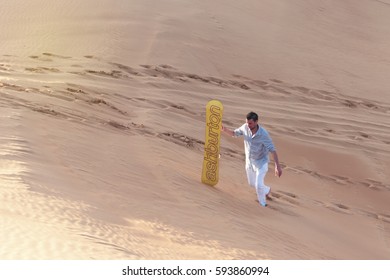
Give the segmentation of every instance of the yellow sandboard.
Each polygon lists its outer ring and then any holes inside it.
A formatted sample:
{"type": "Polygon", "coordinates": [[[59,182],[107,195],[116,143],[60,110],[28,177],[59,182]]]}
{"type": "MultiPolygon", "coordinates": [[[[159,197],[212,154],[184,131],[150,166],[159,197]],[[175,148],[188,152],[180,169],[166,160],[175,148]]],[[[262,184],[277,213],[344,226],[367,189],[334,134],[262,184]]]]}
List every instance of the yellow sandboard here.
{"type": "Polygon", "coordinates": [[[202,174],[202,183],[212,186],[217,185],[219,178],[219,160],[220,150],[221,132],[222,124],[223,106],[221,102],[217,100],[212,100],[207,103],[206,108],[206,122],[205,137],[204,156],[202,174]]]}

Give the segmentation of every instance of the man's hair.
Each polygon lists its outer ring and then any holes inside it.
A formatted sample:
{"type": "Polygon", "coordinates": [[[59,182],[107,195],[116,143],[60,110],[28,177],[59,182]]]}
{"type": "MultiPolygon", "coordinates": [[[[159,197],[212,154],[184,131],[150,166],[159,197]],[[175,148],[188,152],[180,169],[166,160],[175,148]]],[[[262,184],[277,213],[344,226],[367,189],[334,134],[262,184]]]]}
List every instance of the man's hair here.
{"type": "Polygon", "coordinates": [[[249,112],[246,117],[247,121],[248,120],[258,121],[258,116],[257,114],[253,112],[249,112]]]}

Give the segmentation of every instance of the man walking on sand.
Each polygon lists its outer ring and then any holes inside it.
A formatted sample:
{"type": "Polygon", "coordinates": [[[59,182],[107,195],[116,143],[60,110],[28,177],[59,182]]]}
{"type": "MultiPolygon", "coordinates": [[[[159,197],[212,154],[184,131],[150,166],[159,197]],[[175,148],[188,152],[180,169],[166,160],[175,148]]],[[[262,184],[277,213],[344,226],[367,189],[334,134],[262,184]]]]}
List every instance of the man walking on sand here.
{"type": "Polygon", "coordinates": [[[266,130],[258,124],[258,114],[251,112],[246,115],[246,123],[234,130],[231,130],[222,125],[222,130],[231,136],[243,136],[244,138],[246,162],[245,167],[249,185],[255,188],[260,206],[267,206],[266,199],[270,193],[271,189],[264,184],[264,179],[267,172],[268,171],[269,153],[272,153],[275,164],[275,176],[281,177],[282,173],[282,169],[280,165],[277,153],[271,138],[266,130]]]}

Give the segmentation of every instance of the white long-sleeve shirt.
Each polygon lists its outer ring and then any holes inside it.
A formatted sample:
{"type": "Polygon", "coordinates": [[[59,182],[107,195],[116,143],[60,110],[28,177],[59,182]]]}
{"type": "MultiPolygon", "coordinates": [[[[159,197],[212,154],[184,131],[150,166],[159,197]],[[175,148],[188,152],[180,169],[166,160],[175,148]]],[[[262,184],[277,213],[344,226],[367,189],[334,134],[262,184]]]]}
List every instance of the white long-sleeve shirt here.
{"type": "Polygon", "coordinates": [[[263,127],[260,126],[254,136],[246,123],[240,127],[234,130],[234,136],[244,136],[244,141],[246,160],[246,167],[260,168],[269,161],[269,152],[272,152],[276,150],[269,134],[263,127]]]}

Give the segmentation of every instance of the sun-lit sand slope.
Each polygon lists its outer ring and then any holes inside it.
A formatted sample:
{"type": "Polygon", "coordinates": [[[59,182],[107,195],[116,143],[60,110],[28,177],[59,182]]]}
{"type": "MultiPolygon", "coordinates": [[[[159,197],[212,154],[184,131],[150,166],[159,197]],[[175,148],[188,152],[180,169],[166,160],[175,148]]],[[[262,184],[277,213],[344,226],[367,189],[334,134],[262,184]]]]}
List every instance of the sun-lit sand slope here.
{"type": "Polygon", "coordinates": [[[376,1],[218,1],[25,1],[2,1],[0,12],[0,216],[0,259],[390,259],[390,82],[388,78],[390,71],[390,1],[376,1]],[[260,114],[260,121],[273,137],[284,171],[282,178],[274,178],[272,162],[266,181],[272,188],[271,200],[265,209],[257,205],[255,191],[246,184],[242,139],[223,136],[220,164],[220,181],[215,188],[200,184],[204,139],[205,104],[211,99],[220,99],[224,105],[224,124],[232,129],[241,125],[248,111],[253,110],[260,114]]]}

